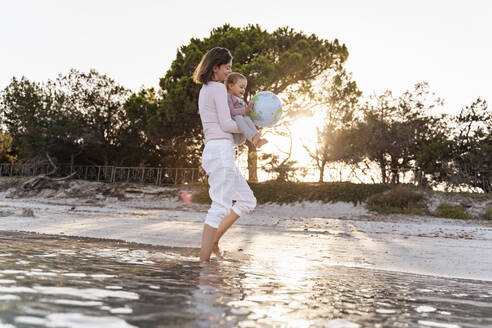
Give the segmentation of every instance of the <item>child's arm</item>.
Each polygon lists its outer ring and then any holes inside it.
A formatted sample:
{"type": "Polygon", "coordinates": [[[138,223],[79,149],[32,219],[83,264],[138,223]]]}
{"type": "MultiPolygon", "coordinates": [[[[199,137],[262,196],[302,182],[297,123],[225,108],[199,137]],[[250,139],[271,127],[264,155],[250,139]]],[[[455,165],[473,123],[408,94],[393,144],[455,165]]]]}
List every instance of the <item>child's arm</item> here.
{"type": "Polygon", "coordinates": [[[245,114],[249,114],[253,108],[255,101],[251,101],[250,104],[249,103],[247,107],[245,107],[245,114]]]}
{"type": "Polygon", "coordinates": [[[246,112],[246,107],[244,106],[240,106],[238,103],[235,107],[233,101],[233,97],[232,95],[228,95],[228,102],[230,111],[232,116],[240,115],[244,115],[246,112]]]}

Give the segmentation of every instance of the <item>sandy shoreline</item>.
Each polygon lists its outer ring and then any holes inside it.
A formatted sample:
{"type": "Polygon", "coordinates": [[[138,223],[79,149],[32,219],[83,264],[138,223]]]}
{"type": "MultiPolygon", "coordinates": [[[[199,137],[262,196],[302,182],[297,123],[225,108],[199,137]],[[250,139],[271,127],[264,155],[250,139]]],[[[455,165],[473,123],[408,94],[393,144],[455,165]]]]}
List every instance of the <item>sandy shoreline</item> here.
{"type": "MultiPolygon", "coordinates": [[[[341,265],[449,277],[492,281],[492,222],[455,220],[401,215],[381,216],[369,212],[361,205],[355,206],[349,203],[338,203],[330,204],[306,202],[286,205],[259,205],[253,213],[243,217],[227,232],[222,241],[222,247],[232,256],[248,256],[267,263],[284,257],[287,262],[294,257],[296,265],[302,265],[303,261],[309,261],[310,265],[341,265]]],[[[133,191],[126,194],[125,201],[110,197],[80,198],[67,198],[65,194],[43,194],[26,198],[13,198],[8,190],[0,193],[0,230],[11,231],[25,231],[52,234],[115,239],[148,244],[181,247],[200,247],[203,219],[209,205],[192,204],[187,206],[174,197],[162,195],[162,188],[143,186],[140,192],[133,191]],[[29,217],[25,209],[32,210],[34,217],[29,217]]]]}

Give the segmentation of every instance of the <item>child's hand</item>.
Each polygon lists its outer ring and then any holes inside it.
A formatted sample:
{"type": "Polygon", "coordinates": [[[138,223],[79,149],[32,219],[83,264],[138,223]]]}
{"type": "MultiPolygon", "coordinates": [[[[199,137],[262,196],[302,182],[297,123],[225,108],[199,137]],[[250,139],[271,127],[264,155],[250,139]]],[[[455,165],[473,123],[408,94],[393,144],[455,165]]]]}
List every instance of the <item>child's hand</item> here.
{"type": "Polygon", "coordinates": [[[245,112],[245,114],[248,114],[253,108],[255,102],[253,101],[246,107],[245,112]]]}

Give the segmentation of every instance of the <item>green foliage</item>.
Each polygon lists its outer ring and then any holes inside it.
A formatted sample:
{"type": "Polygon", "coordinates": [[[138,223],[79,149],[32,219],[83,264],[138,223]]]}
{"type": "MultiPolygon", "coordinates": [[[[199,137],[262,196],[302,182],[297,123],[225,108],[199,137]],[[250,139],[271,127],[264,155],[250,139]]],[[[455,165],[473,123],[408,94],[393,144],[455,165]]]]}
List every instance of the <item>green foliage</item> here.
{"type": "Polygon", "coordinates": [[[40,154],[44,157],[45,152],[58,155],[62,158],[64,153],[75,153],[79,151],[76,142],[78,137],[76,132],[80,130],[74,119],[72,113],[62,110],[63,99],[58,98],[54,91],[45,85],[30,81],[23,77],[19,80],[14,78],[2,93],[0,104],[0,110],[7,132],[12,138],[12,146],[19,151],[19,159],[27,159],[34,158],[40,154]]]}
{"type": "Polygon", "coordinates": [[[369,209],[382,213],[396,213],[419,214],[425,214],[425,209],[424,202],[425,198],[424,194],[414,188],[406,186],[398,186],[382,193],[376,194],[369,197],[366,202],[369,209]]]}
{"type": "Polygon", "coordinates": [[[263,154],[260,159],[267,162],[263,168],[266,173],[273,173],[277,175],[276,180],[280,182],[294,181],[298,176],[303,174],[303,169],[293,166],[298,162],[294,160],[289,160],[290,155],[281,161],[278,155],[272,154],[263,154]]]}
{"type": "Polygon", "coordinates": [[[384,205],[373,205],[368,207],[371,211],[373,211],[384,214],[399,214],[420,215],[426,215],[429,213],[425,209],[411,206],[404,208],[395,207],[384,205]]]}
{"type": "MultiPolygon", "coordinates": [[[[355,204],[363,202],[371,195],[382,192],[390,188],[386,185],[368,184],[340,183],[300,183],[271,181],[263,183],[249,183],[259,204],[270,203],[284,204],[289,203],[307,201],[335,202],[340,201],[347,202],[351,202],[355,204]]],[[[193,200],[200,203],[211,203],[210,199],[208,195],[208,185],[198,190],[193,196],[193,200]]]]}
{"type": "Polygon", "coordinates": [[[437,210],[433,213],[435,216],[447,218],[460,219],[470,219],[470,216],[466,213],[465,209],[458,205],[452,205],[448,203],[443,203],[438,206],[437,210]]]}
{"type": "Polygon", "coordinates": [[[127,147],[127,142],[122,137],[126,132],[128,125],[123,108],[123,104],[129,95],[129,91],[104,74],[91,70],[87,73],[72,69],[65,75],[61,75],[52,83],[48,83],[50,90],[54,90],[56,94],[55,100],[61,111],[67,115],[79,129],[75,134],[77,138],[76,143],[82,149],[77,162],[94,163],[109,165],[124,162],[121,157],[131,153],[132,149],[127,147]]]}
{"type": "MultiPolygon", "coordinates": [[[[218,46],[228,48],[233,56],[233,70],[243,74],[249,79],[245,95],[246,101],[259,91],[268,90],[278,94],[285,92],[290,86],[297,85],[297,92],[309,92],[313,80],[326,70],[339,70],[349,55],[345,45],[340,45],[336,39],[332,42],[320,39],[315,35],[307,35],[286,27],[277,29],[271,33],[254,24],[240,29],[227,24],[212,30],[208,37],[201,39],[192,38],[189,43],[180,47],[170,68],[160,80],[161,96],[156,107],[151,102],[147,109],[131,110],[132,104],[126,104],[127,111],[146,111],[144,132],[147,138],[160,147],[170,151],[175,155],[166,162],[171,166],[198,166],[203,142],[202,128],[197,106],[200,87],[191,80],[192,73],[204,54],[210,49],[218,46]]],[[[251,167],[256,167],[256,162],[247,164],[251,167]]],[[[255,161],[257,156],[252,156],[250,160],[255,161]]]]}
{"type": "Polygon", "coordinates": [[[158,108],[160,99],[153,88],[141,90],[137,93],[132,94],[126,101],[123,107],[127,116],[128,128],[123,132],[127,135],[123,138],[127,140],[126,147],[133,149],[132,153],[134,157],[126,161],[127,165],[131,165],[141,166],[145,165],[158,166],[164,162],[163,157],[173,155],[173,149],[162,147],[157,147],[158,140],[152,140],[144,132],[147,127],[147,123],[158,108]]]}
{"type": "Polygon", "coordinates": [[[12,148],[12,144],[13,140],[11,136],[0,131],[0,163],[12,163],[16,161],[17,157],[12,148]]]}
{"type": "Polygon", "coordinates": [[[456,133],[453,139],[455,160],[448,165],[449,173],[458,172],[458,174],[451,175],[450,182],[459,185],[464,183],[470,186],[479,188],[488,193],[492,192],[492,111],[489,109],[486,101],[479,98],[473,103],[463,109],[453,120],[456,125],[456,133]]]}
{"type": "Polygon", "coordinates": [[[42,84],[30,81],[24,77],[20,80],[13,78],[11,82],[3,92],[0,101],[0,112],[7,130],[13,139],[12,145],[15,149],[19,149],[19,160],[30,160],[45,156],[45,153],[51,154],[53,158],[59,162],[72,162],[76,160],[80,164],[116,164],[124,162],[124,157],[132,153],[132,149],[126,146],[130,144],[124,139],[128,130],[128,125],[122,105],[128,95],[128,91],[108,77],[92,70],[88,73],[84,73],[71,69],[67,75],[59,75],[57,79],[42,84]]]}
{"type": "Polygon", "coordinates": [[[483,217],[484,219],[488,220],[492,220],[492,207],[488,207],[487,209],[486,207],[485,213],[483,217]]]}
{"type": "Polygon", "coordinates": [[[303,145],[308,154],[320,171],[319,182],[323,182],[324,169],[327,163],[335,161],[344,157],[347,149],[343,137],[343,129],[349,128],[353,123],[355,119],[354,113],[358,104],[359,98],[362,94],[350,75],[344,70],[340,72],[328,72],[322,75],[319,81],[321,86],[310,94],[304,95],[309,99],[304,101],[311,106],[323,111],[322,118],[325,124],[316,129],[317,135],[317,142],[313,144],[303,145]]]}
{"type": "Polygon", "coordinates": [[[424,144],[437,133],[442,133],[443,125],[438,123],[440,118],[430,116],[429,113],[433,108],[442,104],[442,100],[431,93],[426,83],[418,83],[412,91],[407,91],[397,98],[393,97],[392,93],[388,91],[380,95],[372,97],[362,106],[363,118],[353,126],[343,129],[340,137],[345,143],[345,147],[339,146],[345,149],[336,160],[342,160],[349,163],[356,163],[366,159],[376,162],[379,166],[383,183],[400,183],[398,171],[404,169],[411,169],[422,144],[424,144]]]}

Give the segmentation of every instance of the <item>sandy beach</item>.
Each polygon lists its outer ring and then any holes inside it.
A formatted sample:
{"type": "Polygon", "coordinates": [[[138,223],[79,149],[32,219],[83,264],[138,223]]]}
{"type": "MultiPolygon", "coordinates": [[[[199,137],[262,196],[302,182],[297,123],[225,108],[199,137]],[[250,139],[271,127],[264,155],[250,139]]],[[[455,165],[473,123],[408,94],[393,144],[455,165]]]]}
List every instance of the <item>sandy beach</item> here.
{"type": "MultiPolygon", "coordinates": [[[[475,220],[455,220],[430,217],[403,215],[381,215],[369,212],[362,204],[355,206],[351,203],[304,202],[286,205],[268,204],[258,205],[255,211],[239,219],[222,239],[221,246],[229,257],[235,258],[250,257],[265,263],[282,258],[288,263],[294,257],[297,264],[306,261],[316,264],[351,266],[447,277],[492,281],[492,222],[475,220]]],[[[94,193],[93,197],[72,197],[70,190],[45,190],[33,196],[17,197],[12,188],[0,192],[0,231],[24,231],[51,234],[116,239],[132,242],[166,246],[200,248],[203,220],[209,205],[201,204],[183,204],[177,196],[179,189],[148,186],[125,186],[121,196],[115,197],[94,193]]],[[[90,182],[75,182],[74,188],[89,188],[95,185],[90,182]]]]}

